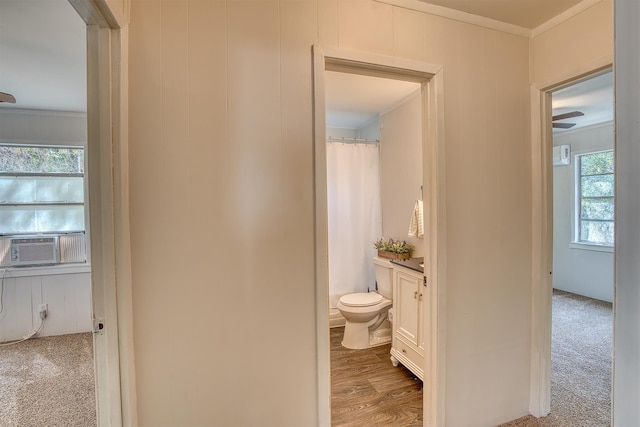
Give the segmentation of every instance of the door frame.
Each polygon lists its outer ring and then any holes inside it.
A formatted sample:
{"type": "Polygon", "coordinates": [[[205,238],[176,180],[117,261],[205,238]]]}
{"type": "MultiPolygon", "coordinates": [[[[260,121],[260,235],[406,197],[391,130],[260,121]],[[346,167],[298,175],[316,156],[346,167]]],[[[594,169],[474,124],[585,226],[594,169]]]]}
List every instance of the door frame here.
{"type": "Polygon", "coordinates": [[[446,268],[445,180],[443,66],[343,49],[331,49],[313,45],[314,149],[314,199],[315,203],[314,222],[317,358],[318,426],[327,426],[331,424],[330,391],[328,242],[326,147],[325,71],[334,71],[417,82],[421,83],[423,175],[425,207],[425,233],[429,237],[424,239],[425,271],[429,286],[428,315],[424,316],[423,330],[429,334],[425,342],[425,383],[423,398],[424,426],[445,426],[445,312],[446,268]]]}
{"type": "Polygon", "coordinates": [[[94,327],[94,359],[96,387],[97,426],[136,426],[137,421],[133,343],[128,188],[128,99],[127,90],[129,0],[108,4],[107,0],[68,0],[87,25],[87,147],[88,167],[91,262],[92,312],[94,327]]]}
{"type": "Polygon", "coordinates": [[[529,413],[536,417],[544,417],[550,413],[551,406],[551,352],[553,272],[553,182],[552,149],[553,142],[551,92],[590,78],[613,69],[613,58],[605,58],[599,62],[586,67],[571,75],[563,76],[553,81],[532,84],[530,88],[531,112],[532,198],[532,291],[530,371],[530,396],[529,413]]]}

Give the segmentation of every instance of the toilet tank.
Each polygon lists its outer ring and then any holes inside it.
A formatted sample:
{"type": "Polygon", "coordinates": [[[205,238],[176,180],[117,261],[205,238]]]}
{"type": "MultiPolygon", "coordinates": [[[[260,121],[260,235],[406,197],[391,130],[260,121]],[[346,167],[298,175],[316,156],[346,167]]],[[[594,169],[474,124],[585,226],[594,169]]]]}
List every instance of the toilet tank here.
{"type": "Polygon", "coordinates": [[[393,264],[387,259],[377,257],[373,257],[374,263],[375,273],[378,291],[379,294],[388,299],[392,299],[393,295],[393,264]]]}

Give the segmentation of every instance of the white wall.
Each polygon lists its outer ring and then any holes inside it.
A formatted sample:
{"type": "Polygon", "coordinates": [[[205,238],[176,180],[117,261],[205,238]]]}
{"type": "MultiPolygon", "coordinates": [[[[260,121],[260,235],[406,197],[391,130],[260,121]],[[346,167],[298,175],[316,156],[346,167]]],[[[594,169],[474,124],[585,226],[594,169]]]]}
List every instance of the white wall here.
{"type": "Polygon", "coordinates": [[[381,181],[381,191],[383,235],[398,240],[405,240],[415,247],[414,257],[424,256],[424,238],[408,237],[409,224],[416,200],[422,200],[422,112],[420,90],[418,92],[380,117],[381,139],[380,153],[381,181]]]}
{"type": "Polygon", "coordinates": [[[133,316],[139,425],[313,426],[318,420],[318,400],[327,400],[317,392],[318,359],[316,330],[312,80],[311,45],[347,49],[443,65],[446,151],[446,266],[446,339],[446,417],[448,426],[493,426],[528,413],[531,286],[531,200],[529,124],[529,38],[368,0],[234,1],[173,1],[131,2],[129,82],[129,118],[133,316]],[[286,333],[273,331],[286,324],[286,333]]]}
{"type": "Polygon", "coordinates": [[[585,245],[571,245],[573,241],[575,194],[575,155],[604,150],[613,149],[614,131],[613,122],[554,134],[553,145],[569,144],[571,148],[571,165],[553,167],[553,221],[554,225],[553,264],[553,287],[562,290],[609,302],[613,302],[613,251],[595,250],[585,245]]]}
{"type": "Polygon", "coordinates": [[[540,104],[542,91],[553,88],[590,73],[602,70],[613,63],[613,1],[603,0],[591,3],[582,3],[587,7],[555,26],[536,32],[530,44],[530,74],[532,105],[536,107],[532,110],[531,169],[532,202],[531,206],[532,228],[532,255],[531,320],[531,404],[530,409],[535,415],[543,416],[547,414],[550,406],[552,282],[549,273],[553,270],[552,247],[553,237],[550,232],[552,223],[552,200],[548,199],[552,191],[551,148],[543,146],[541,113],[540,104]],[[574,47],[566,49],[569,44],[574,47]]]}
{"type": "Polygon", "coordinates": [[[11,341],[20,339],[30,331],[36,331],[40,326],[39,308],[40,304],[47,304],[48,315],[40,333],[39,337],[92,331],[90,274],[87,266],[75,267],[64,266],[56,268],[45,267],[26,269],[8,269],[0,283],[3,287],[2,308],[0,315],[0,342],[11,341]]]}
{"type": "Polygon", "coordinates": [[[86,113],[76,113],[5,108],[0,108],[0,143],[14,143],[56,145],[87,146],[86,113]]]}
{"type": "Polygon", "coordinates": [[[640,270],[638,261],[640,254],[640,197],[638,190],[640,186],[640,123],[637,118],[640,107],[640,85],[638,79],[640,72],[640,58],[636,52],[640,35],[640,4],[634,1],[615,0],[615,46],[616,64],[615,68],[616,124],[616,247],[615,257],[616,287],[614,306],[614,352],[613,397],[613,427],[637,425],[640,418],[640,381],[640,337],[637,330],[640,320],[640,270]]]}

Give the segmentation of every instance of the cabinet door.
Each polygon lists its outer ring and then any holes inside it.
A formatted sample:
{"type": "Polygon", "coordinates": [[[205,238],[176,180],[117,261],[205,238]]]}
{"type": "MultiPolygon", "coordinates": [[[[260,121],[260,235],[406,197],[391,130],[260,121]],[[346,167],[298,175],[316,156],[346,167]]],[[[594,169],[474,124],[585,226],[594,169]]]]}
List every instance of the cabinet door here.
{"type": "Polygon", "coordinates": [[[421,279],[415,276],[404,272],[400,270],[396,270],[396,287],[397,293],[395,296],[394,322],[396,322],[395,331],[409,343],[418,346],[422,340],[419,336],[419,329],[420,313],[419,307],[421,303],[420,292],[421,279]]]}

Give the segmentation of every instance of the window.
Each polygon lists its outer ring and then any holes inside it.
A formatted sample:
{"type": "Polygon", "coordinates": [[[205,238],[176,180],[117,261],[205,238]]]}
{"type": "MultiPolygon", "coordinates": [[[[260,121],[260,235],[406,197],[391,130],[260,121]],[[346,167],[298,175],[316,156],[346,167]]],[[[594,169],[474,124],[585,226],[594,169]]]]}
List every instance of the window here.
{"type": "Polygon", "coordinates": [[[608,246],[614,246],[614,151],[595,152],[576,156],[577,174],[576,184],[577,204],[576,239],[577,243],[608,246]]]}
{"type": "Polygon", "coordinates": [[[48,233],[78,231],[85,231],[84,186],[84,148],[13,145],[0,145],[0,235],[30,233],[48,233]]]}

